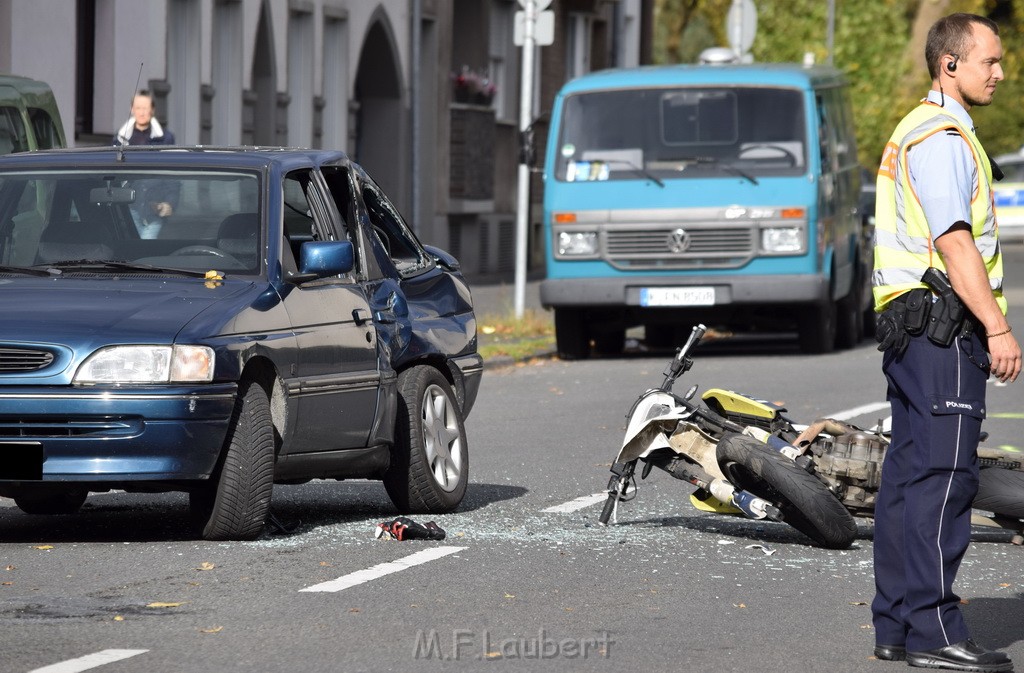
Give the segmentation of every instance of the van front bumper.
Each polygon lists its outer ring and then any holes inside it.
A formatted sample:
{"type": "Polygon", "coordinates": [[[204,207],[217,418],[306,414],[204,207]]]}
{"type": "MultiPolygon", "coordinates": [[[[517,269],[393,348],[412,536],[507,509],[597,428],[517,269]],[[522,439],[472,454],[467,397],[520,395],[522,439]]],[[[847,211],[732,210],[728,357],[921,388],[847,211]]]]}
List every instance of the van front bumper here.
{"type": "Polygon", "coordinates": [[[687,275],[685,279],[662,276],[615,278],[580,278],[543,280],[540,286],[540,302],[545,308],[574,307],[641,307],[641,289],[648,288],[714,287],[715,291],[714,306],[736,305],[811,304],[825,303],[829,296],[829,280],[822,275],[795,275],[719,276],[697,276],[687,275]]]}

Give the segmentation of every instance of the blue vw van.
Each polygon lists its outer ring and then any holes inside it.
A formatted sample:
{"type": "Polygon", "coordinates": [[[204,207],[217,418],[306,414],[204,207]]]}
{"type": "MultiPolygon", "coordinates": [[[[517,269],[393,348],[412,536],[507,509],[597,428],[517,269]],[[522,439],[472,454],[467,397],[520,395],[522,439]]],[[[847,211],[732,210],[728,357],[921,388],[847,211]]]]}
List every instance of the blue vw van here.
{"type": "Polygon", "coordinates": [[[865,333],[870,312],[870,237],[858,212],[860,177],[852,114],[843,75],[833,68],[790,64],[680,65],[599,71],[571,81],[562,88],[554,103],[545,161],[544,214],[546,277],[540,292],[542,305],[554,310],[558,354],[567,360],[622,351],[626,330],[642,324],[650,346],[672,347],[697,321],[734,330],[797,331],[802,351],[815,354],[856,345],[865,333]]]}

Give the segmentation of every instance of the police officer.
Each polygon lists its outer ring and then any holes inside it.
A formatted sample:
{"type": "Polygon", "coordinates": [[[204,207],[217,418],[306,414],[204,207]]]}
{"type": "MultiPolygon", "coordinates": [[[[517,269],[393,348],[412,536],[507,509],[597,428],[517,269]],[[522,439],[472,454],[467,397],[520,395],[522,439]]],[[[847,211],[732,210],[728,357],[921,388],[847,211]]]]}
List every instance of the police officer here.
{"type": "Polygon", "coordinates": [[[997,84],[1003,78],[1001,45],[996,24],[984,17],[955,13],[937,21],[928,34],[925,55],[933,83],[926,99],[900,122],[886,146],[877,180],[874,292],[888,396],[892,409],[892,442],[886,456],[875,514],[874,551],[876,594],[872,605],[877,659],[906,660],[911,666],[976,671],[1010,671],[1013,663],[1003,653],[986,650],[971,640],[953,589],[955,575],[969,543],[971,506],[978,484],[977,447],[985,411],[985,387],[990,373],[1003,382],[1016,380],[1021,368],[1021,350],[1005,317],[1006,303],[1002,295],[1002,266],[991,189],[994,168],[975,134],[969,111],[973,106],[990,104],[997,84]],[[930,267],[947,276],[954,292],[945,300],[962,302],[963,319],[950,326],[940,301],[921,280],[930,267]],[[933,327],[945,321],[950,340],[938,339],[933,327]]]}

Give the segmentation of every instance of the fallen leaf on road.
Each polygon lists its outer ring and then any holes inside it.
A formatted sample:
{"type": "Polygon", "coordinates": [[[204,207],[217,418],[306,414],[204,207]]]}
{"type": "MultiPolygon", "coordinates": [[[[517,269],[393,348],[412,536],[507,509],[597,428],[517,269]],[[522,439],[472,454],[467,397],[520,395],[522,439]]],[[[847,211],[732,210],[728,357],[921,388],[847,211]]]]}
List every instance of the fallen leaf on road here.
{"type": "Polygon", "coordinates": [[[507,599],[515,598],[515,595],[507,593],[505,593],[504,597],[507,599]]]}
{"type": "Polygon", "coordinates": [[[863,606],[868,604],[867,602],[863,601],[852,601],[848,604],[856,606],[863,606]]]}
{"type": "Polygon", "coordinates": [[[178,607],[184,604],[181,602],[153,602],[146,605],[146,607],[153,608],[165,608],[178,607]]]}
{"type": "Polygon", "coordinates": [[[218,633],[223,630],[224,626],[217,626],[207,629],[198,629],[202,633],[207,633],[209,634],[218,633]]]}
{"type": "Polygon", "coordinates": [[[194,569],[201,571],[207,571],[212,570],[216,567],[214,563],[208,562],[203,562],[199,565],[200,566],[194,569]]]}
{"type": "Polygon", "coordinates": [[[734,604],[734,608],[735,607],[742,609],[747,607],[744,603],[740,603],[738,604],[734,604]]]}
{"type": "Polygon", "coordinates": [[[5,570],[12,571],[16,569],[17,568],[13,565],[7,565],[5,569],[5,570]]]}
{"type": "Polygon", "coordinates": [[[38,545],[40,546],[36,546],[33,548],[40,550],[49,550],[54,548],[54,546],[52,545],[38,545]]]}
{"type": "Polygon", "coordinates": [[[328,567],[331,565],[330,563],[325,561],[322,561],[318,564],[322,567],[328,567]]]}
{"type": "Polygon", "coordinates": [[[114,622],[115,621],[124,621],[125,619],[124,617],[120,615],[117,615],[113,617],[114,622]]]}
{"type": "Polygon", "coordinates": [[[5,586],[13,586],[14,583],[10,581],[8,581],[6,582],[0,583],[0,585],[5,586]]]}

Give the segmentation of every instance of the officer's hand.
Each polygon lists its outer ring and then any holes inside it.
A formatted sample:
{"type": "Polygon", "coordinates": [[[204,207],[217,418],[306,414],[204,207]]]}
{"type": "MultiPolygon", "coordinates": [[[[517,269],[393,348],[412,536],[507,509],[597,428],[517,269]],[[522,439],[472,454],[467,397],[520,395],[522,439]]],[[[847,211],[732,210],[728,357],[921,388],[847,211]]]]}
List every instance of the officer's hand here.
{"type": "Polygon", "coordinates": [[[1021,349],[1012,333],[1008,333],[988,338],[988,349],[991,360],[991,372],[1001,382],[1014,382],[1020,373],[1022,364],[1021,349]]]}

